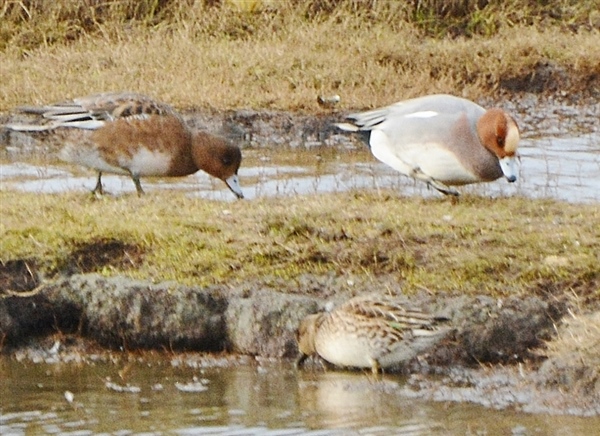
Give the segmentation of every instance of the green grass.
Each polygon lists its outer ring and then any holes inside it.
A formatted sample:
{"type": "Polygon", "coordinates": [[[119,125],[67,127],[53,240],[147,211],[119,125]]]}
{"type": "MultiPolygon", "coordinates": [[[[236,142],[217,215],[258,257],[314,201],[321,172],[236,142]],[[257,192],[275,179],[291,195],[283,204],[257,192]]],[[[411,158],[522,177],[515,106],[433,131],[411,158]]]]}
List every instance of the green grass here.
{"type": "Polygon", "coordinates": [[[120,274],[157,281],[171,280],[194,285],[257,283],[280,283],[282,291],[301,292],[302,280],[308,274],[340,277],[369,285],[390,281],[409,292],[419,289],[468,293],[514,294],[548,290],[574,291],[596,301],[600,296],[600,272],[597,268],[600,250],[600,211],[596,205],[578,205],[518,198],[492,199],[465,196],[454,206],[446,199],[426,200],[415,198],[400,198],[386,191],[380,194],[359,192],[333,195],[287,197],[223,203],[188,198],[182,195],[154,193],[140,198],[132,195],[98,200],[82,195],[43,195],[1,192],[0,261],[31,259],[49,277],[62,272],[99,272],[106,275],[120,274]]]}
{"type": "Polygon", "coordinates": [[[526,88],[540,76],[540,69],[550,65],[557,75],[547,80],[548,92],[555,92],[552,83],[568,94],[592,92],[600,70],[599,17],[597,0],[544,2],[520,0],[499,1],[470,1],[369,2],[328,0],[179,2],[164,0],[98,2],[94,0],[50,2],[32,0],[6,3],[0,10],[0,75],[4,83],[0,90],[0,111],[8,111],[18,105],[50,102],[101,91],[130,90],[146,93],[183,108],[202,107],[220,110],[246,107],[317,112],[316,95],[340,94],[342,109],[374,107],[422,94],[447,92],[475,99],[482,97],[500,98],[504,91],[526,88]]]}

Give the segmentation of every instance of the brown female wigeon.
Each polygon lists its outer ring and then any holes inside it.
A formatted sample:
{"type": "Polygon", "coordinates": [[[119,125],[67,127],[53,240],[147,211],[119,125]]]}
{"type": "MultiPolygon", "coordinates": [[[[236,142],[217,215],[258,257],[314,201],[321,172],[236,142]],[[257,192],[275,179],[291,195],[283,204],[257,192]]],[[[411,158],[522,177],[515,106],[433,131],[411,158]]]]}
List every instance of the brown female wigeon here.
{"type": "Polygon", "coordinates": [[[201,170],[224,181],[238,198],[244,198],[237,175],[242,159],[240,148],[224,139],[202,131],[193,132],[175,110],[168,105],[137,93],[104,93],[74,99],[70,101],[39,107],[27,107],[19,108],[22,112],[41,115],[44,120],[38,124],[8,124],[9,129],[23,131],[47,131],[57,129],[70,129],[59,155],[62,160],[98,170],[98,177],[94,192],[102,193],[101,177],[103,172],[127,175],[134,181],[138,195],[143,193],[139,178],[152,176],[167,177],[185,176],[201,170]]]}

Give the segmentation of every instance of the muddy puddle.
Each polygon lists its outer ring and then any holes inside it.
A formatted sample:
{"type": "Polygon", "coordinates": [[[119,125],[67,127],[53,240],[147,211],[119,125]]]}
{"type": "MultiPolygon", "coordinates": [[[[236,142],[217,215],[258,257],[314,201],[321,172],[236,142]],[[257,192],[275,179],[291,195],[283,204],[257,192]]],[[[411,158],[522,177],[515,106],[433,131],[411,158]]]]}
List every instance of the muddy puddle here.
{"type": "MultiPolygon", "coordinates": [[[[373,158],[366,147],[339,148],[317,147],[309,150],[282,147],[275,149],[244,149],[244,161],[239,173],[246,198],[341,192],[357,189],[375,189],[390,188],[402,195],[440,196],[423,184],[402,176],[373,158]]],[[[501,179],[491,183],[460,187],[462,193],[492,196],[505,196],[520,195],[535,198],[550,198],[574,202],[592,202],[600,200],[600,134],[588,134],[579,136],[523,139],[520,151],[521,156],[520,179],[512,185],[501,179]]],[[[45,161],[11,161],[4,159],[0,165],[0,189],[45,193],[56,193],[72,191],[89,192],[95,185],[95,172],[71,166],[64,165],[50,157],[45,161]]],[[[220,181],[211,178],[202,171],[184,178],[142,179],[143,185],[147,191],[171,189],[189,192],[190,195],[213,199],[230,200],[235,199],[220,181]]],[[[107,192],[117,195],[136,192],[132,181],[127,177],[105,174],[102,179],[107,192]]]]}
{"type": "Polygon", "coordinates": [[[386,375],[381,381],[359,372],[296,370],[291,363],[259,362],[247,357],[247,363],[230,367],[208,367],[189,365],[174,356],[171,361],[140,362],[121,365],[112,363],[78,364],[36,364],[6,360],[0,360],[1,385],[0,434],[98,434],[265,435],[423,435],[506,434],[520,435],[541,434],[594,434],[600,426],[600,418],[527,414],[511,409],[501,411],[469,403],[424,401],[405,394],[406,380],[400,376],[386,375]]]}

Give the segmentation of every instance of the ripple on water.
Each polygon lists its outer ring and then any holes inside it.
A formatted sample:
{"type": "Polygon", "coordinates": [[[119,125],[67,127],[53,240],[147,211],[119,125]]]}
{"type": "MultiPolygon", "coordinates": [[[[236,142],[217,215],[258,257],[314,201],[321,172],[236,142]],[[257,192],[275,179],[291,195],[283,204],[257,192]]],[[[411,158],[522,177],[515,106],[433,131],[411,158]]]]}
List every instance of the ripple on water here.
{"type": "Polygon", "coordinates": [[[600,418],[525,414],[510,407],[503,411],[467,403],[453,403],[450,398],[440,402],[427,401],[407,394],[406,379],[389,374],[378,381],[361,372],[329,371],[297,371],[288,363],[273,363],[260,372],[254,365],[212,368],[174,367],[167,365],[129,362],[125,383],[141,387],[139,392],[118,392],[106,388],[105,381],[108,376],[118,377],[121,365],[98,363],[93,365],[67,364],[56,365],[21,363],[5,358],[0,361],[0,417],[0,434],[124,434],[297,435],[444,435],[465,434],[465,428],[477,434],[510,434],[511,429],[520,426],[528,432],[551,435],[566,429],[573,434],[588,434],[598,427],[600,418]],[[200,376],[211,389],[198,392],[183,392],[175,384],[188,382],[200,376]],[[74,402],[65,401],[65,390],[73,392],[74,402]],[[158,383],[165,388],[158,391],[152,388],[158,383]]]}

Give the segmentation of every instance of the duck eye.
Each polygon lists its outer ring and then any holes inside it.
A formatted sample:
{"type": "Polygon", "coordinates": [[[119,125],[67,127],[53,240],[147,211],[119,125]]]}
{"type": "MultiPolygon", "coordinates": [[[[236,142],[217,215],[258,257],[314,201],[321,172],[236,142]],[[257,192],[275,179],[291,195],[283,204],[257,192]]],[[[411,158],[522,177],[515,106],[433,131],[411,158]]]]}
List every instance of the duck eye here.
{"type": "Polygon", "coordinates": [[[499,146],[499,147],[503,148],[504,147],[505,139],[504,137],[498,136],[497,138],[497,142],[499,146]]]}

